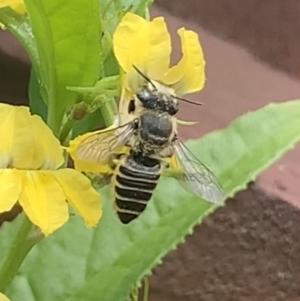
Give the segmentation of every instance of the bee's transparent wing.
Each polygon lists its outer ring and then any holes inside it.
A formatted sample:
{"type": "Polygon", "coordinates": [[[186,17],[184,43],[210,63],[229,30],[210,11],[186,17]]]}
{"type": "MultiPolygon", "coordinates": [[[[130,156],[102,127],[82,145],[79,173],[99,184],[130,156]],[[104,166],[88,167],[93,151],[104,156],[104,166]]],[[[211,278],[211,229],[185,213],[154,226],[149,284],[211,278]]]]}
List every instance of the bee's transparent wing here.
{"type": "Polygon", "coordinates": [[[174,148],[177,167],[179,171],[178,179],[184,188],[195,195],[209,202],[217,204],[222,204],[224,200],[223,190],[218,180],[213,173],[192,154],[188,149],[179,139],[174,142],[174,148]]]}
{"type": "Polygon", "coordinates": [[[111,155],[115,153],[117,149],[125,145],[130,139],[134,133],[135,127],[135,120],[122,126],[115,128],[100,131],[96,131],[80,142],[76,150],[76,155],[78,159],[88,162],[97,163],[101,163],[106,164],[109,160],[111,155]]]}

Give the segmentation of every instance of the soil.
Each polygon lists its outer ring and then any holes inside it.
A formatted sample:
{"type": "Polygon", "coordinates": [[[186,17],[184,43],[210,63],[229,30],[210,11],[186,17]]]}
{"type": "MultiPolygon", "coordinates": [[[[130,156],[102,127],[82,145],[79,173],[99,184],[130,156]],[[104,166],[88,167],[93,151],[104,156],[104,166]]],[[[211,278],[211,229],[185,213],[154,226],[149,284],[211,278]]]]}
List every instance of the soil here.
{"type": "MultiPolygon", "coordinates": [[[[185,244],[181,245],[164,260],[162,265],[156,268],[151,279],[151,301],[228,301],[276,300],[293,301],[300,301],[300,261],[299,257],[300,245],[299,241],[300,211],[290,203],[300,206],[300,172],[299,168],[300,148],[298,147],[269,169],[258,179],[257,184],[240,193],[232,200],[205,220],[187,240],[185,244]],[[266,191],[279,197],[273,197],[265,194],[266,191]]],[[[206,106],[200,109],[183,105],[181,109],[181,119],[200,120],[199,126],[181,128],[181,138],[186,139],[199,137],[212,130],[224,127],[233,119],[247,111],[259,108],[272,101],[282,101],[299,97],[300,93],[300,82],[281,72],[275,71],[273,67],[279,67],[294,75],[300,74],[298,55],[299,30],[295,24],[299,24],[296,1],[283,1],[289,8],[283,7],[282,0],[272,0],[272,8],[267,12],[269,1],[252,0],[246,3],[236,0],[222,0],[216,1],[198,0],[178,1],[158,0],[172,15],[158,7],[152,8],[152,15],[164,15],[174,35],[177,28],[183,25],[196,31],[200,34],[207,62],[207,82],[204,91],[188,98],[206,102],[206,106]],[[199,24],[222,37],[239,43],[271,64],[272,68],[255,60],[245,49],[218,38],[199,27],[199,24]],[[283,21],[293,25],[281,26],[283,21]],[[184,21],[174,15],[184,17],[184,21]],[[265,14],[271,17],[265,19],[265,14]]],[[[30,69],[26,54],[14,39],[6,32],[0,32],[0,101],[18,104],[27,104],[27,87],[30,69]]],[[[18,212],[18,208],[8,216],[1,215],[0,220],[13,218],[18,212]]],[[[178,59],[180,52],[177,41],[173,59],[178,59]]]]}

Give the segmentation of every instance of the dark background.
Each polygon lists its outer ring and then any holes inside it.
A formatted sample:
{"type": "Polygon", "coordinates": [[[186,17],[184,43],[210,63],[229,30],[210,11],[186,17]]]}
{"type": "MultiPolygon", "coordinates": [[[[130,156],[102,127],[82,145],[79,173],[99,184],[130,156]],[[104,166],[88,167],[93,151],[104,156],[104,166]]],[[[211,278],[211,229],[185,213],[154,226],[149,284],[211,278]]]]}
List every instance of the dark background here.
{"type": "MultiPolygon", "coordinates": [[[[262,174],[256,182],[227,203],[226,207],[219,209],[196,228],[194,234],[182,245],[163,260],[163,264],[155,269],[151,278],[150,301],[177,301],[181,300],[194,301],[271,301],[275,300],[294,301],[300,300],[300,213],[298,209],[300,205],[300,150],[299,146],[262,174]]],[[[199,137],[212,130],[226,126],[232,119],[249,110],[257,109],[273,101],[283,101],[300,97],[300,2],[296,0],[220,0],[216,1],[200,0],[158,0],[152,10],[152,16],[164,15],[175,38],[174,59],[178,59],[180,52],[176,38],[176,31],[181,25],[199,32],[207,63],[207,80],[205,90],[188,98],[205,102],[207,106],[197,109],[182,105],[180,118],[200,121],[197,126],[182,128],[180,134],[185,139],[199,137]]],[[[27,89],[30,66],[26,55],[16,41],[6,32],[0,32],[0,101],[21,104],[27,103],[27,89]]]]}

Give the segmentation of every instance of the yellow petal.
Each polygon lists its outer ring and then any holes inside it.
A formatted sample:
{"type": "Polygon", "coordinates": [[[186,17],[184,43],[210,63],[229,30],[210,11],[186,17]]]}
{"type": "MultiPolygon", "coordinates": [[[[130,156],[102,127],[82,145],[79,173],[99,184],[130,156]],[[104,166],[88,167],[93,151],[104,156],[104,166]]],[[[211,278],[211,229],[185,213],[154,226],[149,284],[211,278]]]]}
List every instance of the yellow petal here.
{"type": "Polygon", "coordinates": [[[154,19],[150,22],[148,22],[148,29],[140,32],[140,42],[142,43],[139,48],[139,41],[135,51],[139,56],[139,64],[137,64],[137,67],[145,65],[145,74],[151,79],[156,80],[160,80],[167,70],[168,70],[171,51],[171,42],[170,38],[164,18],[159,17],[154,19]]]}
{"type": "Polygon", "coordinates": [[[130,53],[132,50],[132,46],[134,42],[135,36],[141,26],[146,25],[147,21],[141,17],[132,13],[126,13],[119,24],[116,29],[113,36],[113,42],[114,52],[119,64],[123,69],[126,73],[131,67],[129,59],[131,54],[130,53]]]}
{"type": "Polygon", "coordinates": [[[69,218],[68,210],[68,206],[66,202],[66,197],[62,188],[55,178],[56,171],[23,171],[24,175],[23,187],[20,195],[19,202],[26,214],[33,224],[37,225],[45,235],[51,234],[54,231],[62,226],[69,218]]]}
{"type": "Polygon", "coordinates": [[[19,107],[16,115],[15,130],[16,134],[14,139],[13,152],[12,150],[13,158],[13,166],[20,169],[50,169],[54,170],[63,164],[64,159],[62,150],[59,142],[53,134],[49,127],[45,124],[39,116],[31,115],[26,107],[19,107]]]}
{"type": "Polygon", "coordinates": [[[203,88],[205,81],[205,63],[201,46],[198,39],[198,35],[192,31],[188,31],[183,28],[177,30],[181,40],[182,54],[182,58],[177,65],[171,68],[163,80],[163,83],[173,88],[178,96],[194,92],[199,91],[203,88]]]}
{"type": "Polygon", "coordinates": [[[17,13],[22,14],[24,14],[26,11],[25,6],[23,2],[23,1],[15,1],[17,2],[21,2],[23,3],[17,3],[13,5],[11,5],[12,9],[14,9],[17,13]]]}
{"type": "Polygon", "coordinates": [[[35,142],[37,146],[38,151],[43,157],[43,164],[40,169],[56,169],[62,165],[64,161],[62,148],[61,149],[59,140],[54,136],[51,130],[43,121],[39,116],[33,114],[32,119],[32,129],[35,134],[35,142]]]}
{"type": "Polygon", "coordinates": [[[118,113],[119,111],[118,119],[119,117],[119,122],[118,124],[119,126],[124,125],[129,122],[135,119],[136,119],[137,116],[136,115],[129,112],[128,109],[128,107],[131,99],[132,100],[134,98],[134,94],[129,91],[125,88],[123,87],[121,95],[119,102],[118,113]]]}
{"type": "Polygon", "coordinates": [[[5,168],[11,165],[12,163],[12,150],[14,133],[15,129],[14,124],[15,110],[13,106],[5,104],[0,104],[0,135],[1,139],[0,148],[0,168],[5,168]]]}
{"type": "Polygon", "coordinates": [[[60,184],[64,192],[69,203],[83,218],[87,227],[91,227],[95,226],[98,222],[102,214],[102,208],[100,200],[100,195],[97,191],[92,188],[90,180],[82,174],[78,172],[73,169],[61,169],[55,172],[55,176],[57,180],[60,184]]]}
{"type": "Polygon", "coordinates": [[[11,300],[7,298],[4,294],[0,293],[0,301],[9,301],[11,300]]]}
{"type": "Polygon", "coordinates": [[[22,185],[22,177],[23,173],[13,169],[4,169],[0,170],[0,212],[3,212],[11,210],[11,209],[17,201],[18,200],[22,185]]]}
{"type": "Polygon", "coordinates": [[[39,116],[32,116],[29,111],[29,108],[24,106],[16,106],[0,104],[0,135],[1,139],[0,150],[0,168],[13,167],[20,169],[57,169],[63,162],[63,157],[59,142],[54,136],[51,131],[41,119],[39,116]]]}
{"type": "Polygon", "coordinates": [[[127,85],[129,90],[134,91],[144,83],[144,78],[137,73],[133,67],[133,65],[139,69],[144,74],[148,77],[154,80],[160,80],[167,71],[168,70],[171,50],[171,45],[170,36],[168,32],[164,18],[160,17],[156,18],[151,21],[147,21],[131,13],[127,13],[121,21],[114,34],[114,53],[119,63],[126,73],[127,85]]]}
{"type": "Polygon", "coordinates": [[[25,11],[25,6],[23,1],[21,0],[0,0],[0,8],[6,7],[10,7],[20,13],[26,12],[25,11]]]}
{"type": "Polygon", "coordinates": [[[35,136],[34,130],[32,124],[32,117],[29,111],[29,107],[22,106],[18,107],[16,105],[13,109],[10,119],[12,123],[11,128],[6,127],[9,136],[12,131],[13,134],[12,139],[11,154],[13,162],[12,161],[12,166],[18,169],[39,169],[42,165],[44,157],[40,150],[39,141],[36,141],[35,136]]]}

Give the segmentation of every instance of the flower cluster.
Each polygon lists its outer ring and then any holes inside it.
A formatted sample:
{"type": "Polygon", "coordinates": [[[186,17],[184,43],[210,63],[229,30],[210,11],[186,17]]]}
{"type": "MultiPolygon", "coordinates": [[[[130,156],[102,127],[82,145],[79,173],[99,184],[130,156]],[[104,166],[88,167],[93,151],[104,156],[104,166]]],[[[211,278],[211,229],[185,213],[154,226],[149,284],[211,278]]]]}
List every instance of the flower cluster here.
{"type": "Polygon", "coordinates": [[[29,109],[23,106],[18,107],[0,103],[0,134],[1,138],[0,153],[0,213],[10,210],[18,202],[33,224],[37,225],[46,236],[64,224],[69,219],[68,203],[83,217],[87,226],[95,226],[101,216],[100,196],[92,187],[90,181],[83,175],[74,169],[66,168],[60,168],[64,162],[63,152],[58,141],[39,116],[30,114],[29,109]]]}

